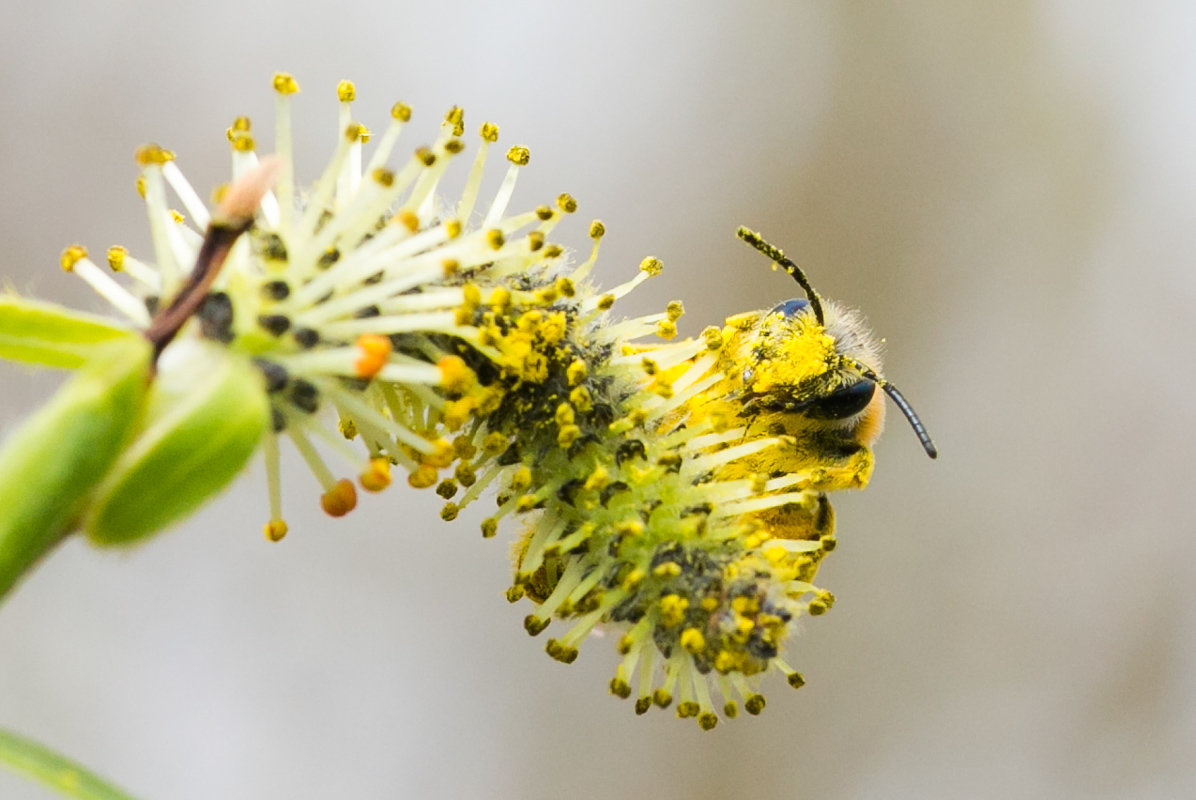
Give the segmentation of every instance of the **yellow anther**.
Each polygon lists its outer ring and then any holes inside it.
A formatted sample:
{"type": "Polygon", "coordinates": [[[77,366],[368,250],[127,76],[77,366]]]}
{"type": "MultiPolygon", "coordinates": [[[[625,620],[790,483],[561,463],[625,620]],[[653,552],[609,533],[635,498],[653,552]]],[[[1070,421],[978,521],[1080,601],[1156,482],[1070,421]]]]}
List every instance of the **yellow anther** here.
{"type": "Polygon", "coordinates": [[[601,465],[597,465],[587,478],[584,485],[585,489],[591,491],[598,491],[609,485],[610,479],[610,473],[601,465]]]}
{"type": "Polygon", "coordinates": [[[649,256],[643,259],[639,267],[641,271],[645,272],[650,276],[654,276],[659,275],[663,268],[663,263],[656,257],[649,256]]]}
{"type": "Polygon", "coordinates": [[[662,320],[657,324],[656,331],[658,337],[667,341],[676,337],[678,332],[676,324],[672,321],[666,320],[662,320]]]}
{"type": "Polygon", "coordinates": [[[606,232],[604,223],[599,220],[593,220],[590,225],[589,232],[590,238],[597,240],[602,238],[606,232]]]}
{"type": "Polygon", "coordinates": [[[527,147],[521,146],[512,146],[507,153],[507,160],[519,166],[524,166],[530,161],[530,151],[527,147]]]}
{"type": "Polygon", "coordinates": [[[340,479],[321,496],[321,506],[328,515],[335,517],[343,516],[355,508],[357,501],[356,491],[353,483],[346,479],[340,479]]]}
{"type": "Polygon", "coordinates": [[[452,126],[452,131],[454,136],[461,136],[464,132],[464,112],[462,108],[455,106],[446,113],[445,122],[452,126]]]}
{"type": "Polygon", "coordinates": [[[557,197],[557,204],[558,208],[566,213],[574,213],[577,209],[578,205],[576,200],[572,196],[567,193],[563,193],[557,197]]]}
{"type": "Polygon", "coordinates": [[[185,220],[184,215],[180,212],[174,209],[170,209],[170,214],[173,221],[178,224],[182,224],[185,220]]]}
{"type": "Polygon", "coordinates": [[[495,250],[501,249],[505,242],[505,238],[502,231],[496,228],[486,231],[486,238],[490,247],[495,250]]]}
{"type": "Polygon", "coordinates": [[[388,337],[378,334],[362,334],[357,340],[356,344],[360,352],[359,356],[354,366],[356,376],[360,378],[369,379],[377,375],[387,363],[392,350],[392,343],[388,337]]]}
{"type": "Polygon", "coordinates": [[[407,122],[411,119],[412,110],[409,106],[401,102],[397,102],[392,105],[391,112],[391,118],[400,122],[407,122]]]}
{"type": "Polygon", "coordinates": [[[500,454],[506,451],[508,444],[507,437],[497,432],[491,432],[484,437],[482,443],[482,449],[485,454],[492,457],[500,454]]]}
{"type": "Polygon", "coordinates": [[[357,426],[352,418],[342,417],[338,421],[338,429],[345,439],[351,440],[357,436],[358,432],[357,426]]]}
{"type": "Polygon", "coordinates": [[[440,516],[445,521],[452,521],[456,519],[460,512],[460,508],[456,503],[448,502],[443,507],[440,516]]]}
{"type": "Polygon", "coordinates": [[[643,569],[635,568],[622,580],[621,587],[626,591],[631,591],[638,587],[647,576],[643,569]]]}
{"type": "Polygon", "coordinates": [[[154,143],[148,143],[138,148],[135,153],[135,159],[140,166],[148,166],[152,164],[161,165],[173,160],[176,157],[174,153],[154,143]]]}
{"type": "Polygon", "coordinates": [[[580,386],[575,388],[570,392],[569,399],[571,404],[579,411],[583,413],[587,413],[593,409],[591,394],[585,386],[580,386]]]}
{"type": "Polygon", "coordinates": [[[531,485],[533,478],[531,471],[528,467],[522,465],[512,476],[510,482],[510,490],[517,493],[525,492],[531,485]]]}
{"type": "Polygon", "coordinates": [[[340,102],[351,102],[355,100],[355,86],[350,80],[341,80],[337,86],[337,97],[340,102]]]}
{"type": "Polygon", "coordinates": [[[555,214],[554,210],[548,206],[544,205],[536,207],[535,212],[538,218],[542,221],[550,220],[555,214]]]}
{"type": "Polygon", "coordinates": [[[658,577],[672,578],[681,575],[681,566],[675,562],[671,561],[665,561],[658,565],[653,570],[653,574],[658,577]]]}
{"type": "Polygon", "coordinates": [[[393,171],[387,168],[379,167],[372,172],[372,177],[375,182],[384,187],[392,187],[395,176],[393,171]]]}
{"type": "Polygon", "coordinates": [[[286,522],[281,520],[272,520],[266,523],[263,527],[263,531],[266,538],[272,542],[278,542],[286,536],[288,529],[286,522]]]}
{"type": "Polygon", "coordinates": [[[561,403],[557,408],[555,412],[555,420],[558,426],[569,425],[575,423],[575,416],[574,409],[567,403],[561,403]]]}
{"type": "Polygon", "coordinates": [[[484,122],[480,129],[480,136],[484,141],[492,143],[497,141],[499,132],[498,126],[490,122],[484,122]]]}
{"type": "Polygon", "coordinates": [[[543,248],[545,241],[545,237],[543,233],[539,231],[533,231],[528,234],[527,239],[530,252],[536,252],[543,248]]]}
{"type": "Polygon", "coordinates": [[[576,425],[566,425],[560,427],[557,438],[558,445],[563,448],[570,448],[577,440],[580,437],[581,431],[580,427],[576,425]]]}
{"type": "Polygon", "coordinates": [[[444,149],[447,154],[454,155],[461,152],[466,148],[464,143],[461,139],[453,138],[444,143],[444,149]]]}
{"type": "Polygon", "coordinates": [[[116,245],[109,248],[106,255],[108,264],[111,270],[118,273],[124,269],[124,261],[128,254],[128,249],[120,245],[116,245]]]}
{"type": "Polygon", "coordinates": [[[446,235],[450,239],[454,239],[460,236],[463,229],[463,226],[461,221],[455,218],[451,218],[444,221],[443,223],[446,235]]]}
{"type": "Polygon", "coordinates": [[[533,494],[528,494],[518,498],[515,509],[519,513],[525,513],[536,509],[540,504],[540,498],[533,494]]]}
{"type": "Polygon", "coordinates": [[[670,321],[675,322],[683,316],[684,312],[684,308],[682,302],[675,300],[669,302],[666,307],[666,313],[667,317],[670,321]]]}
{"type": "Polygon", "coordinates": [[[670,594],[662,597],[659,603],[661,624],[666,627],[673,627],[682,621],[689,604],[688,600],[676,594],[670,594]]]}
{"type": "Polygon", "coordinates": [[[426,167],[432,166],[436,160],[436,155],[429,147],[419,147],[415,152],[414,157],[426,167]]]}
{"type": "Polygon", "coordinates": [[[238,152],[252,152],[255,148],[256,144],[253,136],[245,133],[237,133],[230,136],[230,141],[234,150],[238,152]]]}
{"type": "Polygon", "coordinates": [[[450,394],[462,394],[469,390],[476,383],[476,375],[460,356],[452,355],[441,358],[436,364],[441,372],[440,387],[450,394]]]}
{"type": "Polygon", "coordinates": [[[389,486],[392,481],[389,459],[384,457],[371,458],[366,469],[359,477],[362,487],[368,491],[375,492],[381,491],[389,486]]]}
{"type": "Polygon", "coordinates": [[[235,118],[229,130],[236,133],[247,133],[251,131],[252,125],[250,118],[246,116],[240,116],[235,118]]]}
{"type": "Polygon", "coordinates": [[[420,229],[420,221],[418,216],[415,212],[408,209],[404,209],[395,214],[394,221],[406,228],[409,232],[414,233],[420,229]]]}
{"type": "Polygon", "coordinates": [[[614,295],[608,293],[599,297],[597,304],[597,308],[604,311],[610,309],[613,305],[616,299],[614,295]]]}
{"type": "MultiPolygon", "coordinates": [[[[136,180],[136,189],[140,197],[144,199],[146,195],[146,185],[144,176],[139,175],[136,180]]],[[[219,204],[219,199],[215,199],[215,204],[219,204]]]]}
{"type": "Polygon", "coordinates": [[[491,538],[495,536],[497,532],[497,520],[493,518],[486,518],[481,524],[481,530],[483,538],[491,538]]]}
{"type": "Polygon", "coordinates": [[[691,627],[683,631],[679,638],[679,642],[683,648],[692,654],[699,654],[705,647],[705,640],[703,634],[696,628],[691,627]]]}
{"type": "Polygon", "coordinates": [[[413,488],[421,489],[433,486],[438,482],[438,473],[436,468],[427,464],[421,464],[417,469],[410,473],[408,477],[408,484],[413,488]]]}
{"type": "Polygon", "coordinates": [[[273,89],[280,94],[285,95],[296,94],[299,90],[299,86],[297,82],[291,74],[283,72],[278,72],[273,77],[273,89]]]}
{"type": "Polygon", "coordinates": [[[576,359],[566,368],[566,376],[570,386],[575,386],[582,382],[587,376],[588,372],[588,368],[585,362],[580,359],[576,359]]]}
{"type": "Polygon", "coordinates": [[[60,264],[63,270],[68,272],[72,271],[77,263],[88,256],[86,248],[78,244],[74,244],[64,249],[60,256],[60,264]]]}

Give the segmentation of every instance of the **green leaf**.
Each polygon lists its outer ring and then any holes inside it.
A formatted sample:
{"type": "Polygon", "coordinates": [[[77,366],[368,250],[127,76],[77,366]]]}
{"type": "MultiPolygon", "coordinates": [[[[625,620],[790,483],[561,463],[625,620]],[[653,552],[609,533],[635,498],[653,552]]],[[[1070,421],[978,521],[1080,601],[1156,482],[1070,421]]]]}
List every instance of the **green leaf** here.
{"type": "Polygon", "coordinates": [[[64,796],[81,800],[133,800],[130,796],[99,777],[81,765],[35,741],[11,732],[0,729],[0,762],[12,772],[36,780],[64,796]]]}
{"type": "Polygon", "coordinates": [[[112,466],[137,429],[144,409],[151,368],[151,345],[139,336],[103,348],[44,406],[11,434],[0,449],[0,598],[38,561],[41,557],[74,528],[83,503],[112,466]]]}
{"type": "Polygon", "coordinates": [[[267,431],[270,419],[270,406],[261,375],[248,359],[207,341],[185,340],[168,347],[158,365],[159,372],[150,392],[144,426],[95,492],[82,526],[94,543],[105,545],[131,544],[157,532],[189,514],[229,484],[239,474],[267,431]]]}
{"type": "Polygon", "coordinates": [[[98,348],[122,338],[130,338],[137,335],[132,331],[118,326],[102,317],[87,314],[53,304],[20,297],[10,293],[0,294],[0,358],[37,364],[48,367],[72,369],[78,367],[94,355],[98,348]]]}

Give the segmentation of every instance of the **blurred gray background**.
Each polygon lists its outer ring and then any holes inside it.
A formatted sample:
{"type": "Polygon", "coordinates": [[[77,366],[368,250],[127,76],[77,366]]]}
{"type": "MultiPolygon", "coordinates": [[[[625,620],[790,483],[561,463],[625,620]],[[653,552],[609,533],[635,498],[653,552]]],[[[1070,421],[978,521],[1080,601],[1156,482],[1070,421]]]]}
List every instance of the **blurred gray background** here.
{"type": "MultiPolygon", "coordinates": [[[[819,576],[840,602],[805,630],[789,652],[810,683],[798,694],[770,681],[767,711],[706,733],[663,712],[640,718],[605,690],[616,661],[612,639],[590,641],[571,667],[554,662],[520,628],[527,606],[506,604],[507,543],[478,536],[478,513],[446,526],[434,496],[396,487],[337,522],[317,512],[315,483],[294,458],[286,463],[290,537],[274,546],[260,536],[267,509],[260,465],[195,519],[144,548],[115,554],[67,544],[0,608],[0,724],[46,740],[147,798],[487,797],[817,798],[1196,797],[1196,520],[1191,469],[1196,226],[1196,9],[1188,2],[772,3],[221,3],[11,4],[0,37],[3,279],[22,291],[98,310],[102,303],[56,267],[59,249],[76,240],[99,252],[114,242],[149,252],[132,151],[147,139],[168,145],[203,193],[227,175],[226,125],[241,113],[270,130],[274,70],[298,76],[297,145],[300,177],[314,179],[336,133],[334,87],[341,77],[358,82],[358,118],[381,129],[396,98],[417,108],[407,147],[431,138],[446,107],[463,104],[471,130],[487,118],[533,153],[513,205],[522,209],[572,191],[582,212],[558,237],[584,250],[589,217],[608,225],[597,275],[608,287],[627,278],[645,254],[660,256],[667,269],[625,304],[630,314],[684,299],[686,332],[795,295],[794,286],[734,239],[736,224],[751,224],[797,257],[824,294],[861,307],[890,346],[887,371],[919,409],[943,454],[932,464],[895,413],[869,491],[837,498],[841,545],[819,576]]],[[[3,366],[0,425],[11,428],[60,378],[3,366]]],[[[43,798],[47,793],[0,773],[0,797],[43,798]]]]}

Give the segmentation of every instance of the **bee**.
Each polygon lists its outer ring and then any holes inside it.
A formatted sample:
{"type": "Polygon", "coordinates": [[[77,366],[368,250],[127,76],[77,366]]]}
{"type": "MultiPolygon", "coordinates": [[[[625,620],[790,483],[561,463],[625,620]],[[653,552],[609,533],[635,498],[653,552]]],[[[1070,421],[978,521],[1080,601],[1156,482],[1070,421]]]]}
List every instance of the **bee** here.
{"type": "Polygon", "coordinates": [[[720,478],[752,477],[774,478],[800,473],[803,502],[786,504],[757,515],[774,537],[794,539],[821,539],[834,533],[833,512],[825,494],[835,490],[866,487],[874,465],[872,447],[884,427],[886,394],[909,422],[928,456],[937,458],[937,450],[923,423],[902,393],[883,376],[879,343],[859,313],[820,296],[794,261],[752,231],[741,227],[737,235],[788,273],[803,289],[806,297],[787,300],[768,310],[739,314],[725,321],[718,365],[724,379],[703,395],[703,414],[720,414],[735,427],[743,426],[745,441],[775,436],[779,443],[728,465],[720,478]]]}

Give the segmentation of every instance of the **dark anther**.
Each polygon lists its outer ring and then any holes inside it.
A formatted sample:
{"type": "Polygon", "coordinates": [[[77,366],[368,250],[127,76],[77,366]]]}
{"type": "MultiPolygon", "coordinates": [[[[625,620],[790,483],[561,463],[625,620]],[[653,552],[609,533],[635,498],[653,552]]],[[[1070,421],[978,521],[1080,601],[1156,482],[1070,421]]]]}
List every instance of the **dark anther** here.
{"type": "Polygon", "coordinates": [[[291,382],[288,398],[296,407],[307,413],[313,413],[318,410],[319,402],[319,391],[312,383],[298,377],[291,382]]]}
{"type": "Polygon", "coordinates": [[[202,335],[207,338],[223,342],[230,341],[233,337],[231,329],[233,318],[233,307],[229,295],[223,292],[214,292],[207,295],[201,302],[195,314],[200,321],[202,335]]]}
{"type": "Polygon", "coordinates": [[[646,448],[644,444],[641,440],[626,440],[619,444],[616,451],[616,465],[621,466],[627,460],[634,458],[646,458],[646,448]]]}
{"type": "Polygon", "coordinates": [[[282,366],[276,363],[260,358],[253,359],[255,365],[263,375],[266,381],[266,388],[268,393],[274,393],[280,391],[285,388],[289,380],[289,375],[286,369],[282,366]]]}
{"type": "Polygon", "coordinates": [[[271,409],[272,425],[273,432],[277,434],[283,431],[286,426],[285,416],[283,414],[278,408],[272,407],[271,409]]]}
{"type": "Polygon", "coordinates": [[[293,331],[293,335],[297,343],[304,349],[310,349],[316,346],[319,342],[319,335],[317,331],[311,328],[298,328],[293,331]]]}
{"type": "Polygon", "coordinates": [[[322,253],[317,262],[317,268],[323,270],[327,269],[337,262],[340,257],[340,251],[336,249],[331,249],[322,253]]]}
{"type": "Polygon", "coordinates": [[[380,316],[380,309],[375,304],[358,309],[354,314],[354,318],[361,319],[380,316]]]}
{"type": "Polygon", "coordinates": [[[260,315],[258,318],[258,324],[266,331],[275,336],[280,336],[290,328],[290,318],[284,315],[260,315]]]}
{"type": "Polygon", "coordinates": [[[290,293],[290,286],[285,280],[272,280],[264,283],[261,288],[262,294],[267,299],[279,301],[287,298],[290,293]]]}

